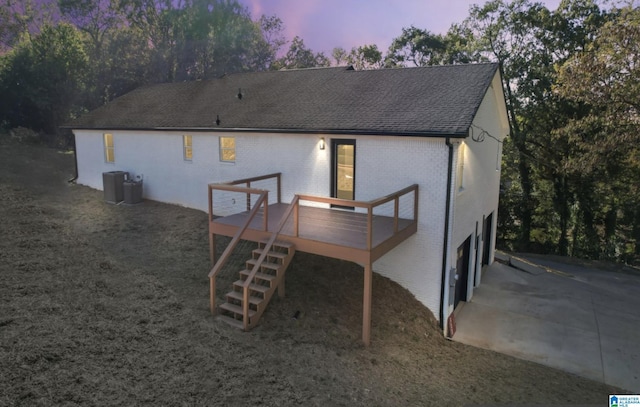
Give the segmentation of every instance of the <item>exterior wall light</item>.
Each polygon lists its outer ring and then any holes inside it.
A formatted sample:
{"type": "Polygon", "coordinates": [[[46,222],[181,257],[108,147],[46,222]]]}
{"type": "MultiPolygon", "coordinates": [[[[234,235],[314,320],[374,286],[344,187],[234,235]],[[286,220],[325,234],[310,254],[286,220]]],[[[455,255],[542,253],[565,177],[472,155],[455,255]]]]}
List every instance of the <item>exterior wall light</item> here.
{"type": "Polygon", "coordinates": [[[326,138],[322,137],[320,138],[320,142],[319,146],[320,150],[325,150],[325,139],[326,138]]]}

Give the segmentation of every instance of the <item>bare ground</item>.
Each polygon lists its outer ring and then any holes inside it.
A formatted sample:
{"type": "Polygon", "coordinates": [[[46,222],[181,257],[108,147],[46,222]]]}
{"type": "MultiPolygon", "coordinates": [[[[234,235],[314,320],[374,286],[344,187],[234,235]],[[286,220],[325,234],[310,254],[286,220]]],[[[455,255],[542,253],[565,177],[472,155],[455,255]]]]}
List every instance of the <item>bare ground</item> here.
{"type": "MultiPolygon", "coordinates": [[[[362,269],[349,263],[298,253],[287,275],[287,298],[272,301],[259,326],[249,333],[240,332],[218,321],[209,315],[207,274],[209,268],[206,215],[199,211],[150,201],[134,206],[105,204],[101,192],[65,182],[73,172],[73,156],[48,148],[0,143],[0,406],[101,405],[243,405],[367,406],[501,404],[605,404],[608,396],[621,390],[526,361],[448,341],[442,337],[433,315],[397,284],[375,274],[373,285],[373,340],[369,349],[360,345],[362,282],[362,269]]],[[[229,289],[223,281],[231,281],[236,272],[231,270],[218,282],[219,296],[229,289]]]]}

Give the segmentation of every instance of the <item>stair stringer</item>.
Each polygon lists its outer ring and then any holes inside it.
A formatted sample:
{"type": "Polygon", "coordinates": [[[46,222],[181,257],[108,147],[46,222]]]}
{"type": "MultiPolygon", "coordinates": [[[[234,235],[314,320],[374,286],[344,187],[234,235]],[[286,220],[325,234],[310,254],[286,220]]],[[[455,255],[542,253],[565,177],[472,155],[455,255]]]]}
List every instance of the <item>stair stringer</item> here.
{"type": "MultiPolygon", "coordinates": [[[[248,318],[247,331],[256,326],[277,289],[280,298],[284,297],[285,291],[285,278],[286,272],[295,254],[295,246],[287,242],[275,242],[269,252],[273,252],[275,248],[286,250],[286,255],[275,271],[275,279],[271,280],[268,289],[264,291],[259,291],[253,290],[249,286],[250,303],[248,310],[249,314],[248,318]],[[261,297],[259,302],[255,304],[256,295],[261,297]]],[[[255,260],[255,254],[264,248],[265,244],[263,241],[257,249],[252,252],[252,258],[247,261],[247,270],[240,271],[240,279],[234,283],[232,292],[228,293],[226,297],[227,301],[219,306],[219,319],[231,325],[240,329],[244,329],[243,318],[244,318],[242,292],[242,286],[245,281],[242,273],[248,274],[249,270],[255,266],[249,263],[255,260]]],[[[264,263],[271,264],[276,264],[266,260],[272,260],[274,256],[268,253],[264,259],[265,261],[258,266],[258,270],[263,271],[264,263]]],[[[251,285],[255,284],[261,287],[266,287],[257,274],[252,280],[251,285]]],[[[276,251],[279,254],[284,252],[276,251]]]]}

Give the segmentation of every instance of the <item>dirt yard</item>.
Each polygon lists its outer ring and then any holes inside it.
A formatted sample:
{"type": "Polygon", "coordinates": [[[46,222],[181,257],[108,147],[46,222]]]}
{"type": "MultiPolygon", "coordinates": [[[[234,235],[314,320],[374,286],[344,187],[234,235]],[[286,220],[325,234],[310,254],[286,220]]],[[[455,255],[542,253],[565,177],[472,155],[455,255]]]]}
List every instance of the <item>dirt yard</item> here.
{"type": "MultiPolygon", "coordinates": [[[[208,249],[206,215],[198,211],[150,201],[134,206],[104,204],[102,192],[65,182],[73,173],[73,156],[47,148],[0,143],[0,406],[103,405],[338,406],[459,406],[471,404],[605,404],[608,396],[621,390],[539,365],[444,340],[432,314],[396,283],[374,275],[372,346],[366,349],[360,344],[361,326],[362,270],[356,265],[298,253],[287,275],[287,298],[273,300],[258,327],[247,334],[215,320],[208,311],[208,249]]],[[[219,296],[230,289],[224,283],[231,275],[219,281],[219,296]]]]}

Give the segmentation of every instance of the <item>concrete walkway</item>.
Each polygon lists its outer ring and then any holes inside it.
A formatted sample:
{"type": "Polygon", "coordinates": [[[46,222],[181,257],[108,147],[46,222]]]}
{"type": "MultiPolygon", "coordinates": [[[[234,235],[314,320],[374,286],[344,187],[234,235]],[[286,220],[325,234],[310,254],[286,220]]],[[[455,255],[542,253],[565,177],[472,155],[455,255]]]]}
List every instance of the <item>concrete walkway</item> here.
{"type": "Polygon", "coordinates": [[[536,259],[541,268],[525,263],[523,267],[528,272],[496,262],[484,272],[481,285],[475,289],[473,298],[456,311],[457,331],[452,340],[543,364],[625,389],[635,394],[640,394],[640,276],[599,270],[536,259]]]}

